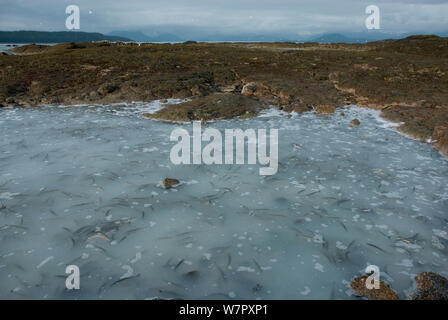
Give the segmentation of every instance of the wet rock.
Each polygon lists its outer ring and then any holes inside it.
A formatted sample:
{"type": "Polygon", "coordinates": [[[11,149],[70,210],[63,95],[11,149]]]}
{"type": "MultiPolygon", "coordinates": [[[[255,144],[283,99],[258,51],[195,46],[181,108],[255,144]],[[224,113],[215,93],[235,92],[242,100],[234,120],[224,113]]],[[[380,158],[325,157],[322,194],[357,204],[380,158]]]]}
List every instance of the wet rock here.
{"type": "Polygon", "coordinates": [[[326,105],[319,105],[315,107],[315,111],[316,113],[325,114],[334,114],[336,108],[334,106],[326,105]]]}
{"type": "Polygon", "coordinates": [[[433,272],[423,272],[418,275],[415,278],[417,285],[417,291],[412,295],[411,300],[448,300],[448,280],[442,276],[433,272]]]}
{"type": "Polygon", "coordinates": [[[350,125],[354,126],[358,126],[360,125],[360,121],[358,119],[354,119],[350,121],[350,125]]]}
{"type": "Polygon", "coordinates": [[[281,104],[289,105],[292,101],[293,99],[290,94],[287,93],[283,91],[281,91],[278,96],[279,96],[281,104]]]}
{"type": "Polygon", "coordinates": [[[344,117],[345,115],[346,114],[342,112],[340,115],[340,116],[344,117]]]}
{"type": "Polygon", "coordinates": [[[254,83],[249,83],[245,85],[244,85],[241,92],[242,95],[249,96],[254,95],[254,94],[257,89],[257,85],[254,83]]]}
{"type": "Polygon", "coordinates": [[[13,97],[10,97],[6,98],[5,102],[8,104],[14,104],[15,103],[15,99],[13,97]]]}
{"type": "Polygon", "coordinates": [[[179,184],[180,182],[179,180],[170,178],[165,178],[162,182],[163,187],[167,189],[169,189],[179,184]]]}
{"type": "Polygon", "coordinates": [[[366,286],[366,281],[369,275],[365,275],[360,277],[356,278],[351,282],[350,286],[357,296],[368,298],[370,300],[398,300],[399,298],[398,296],[384,281],[380,280],[380,289],[368,289],[366,286]]]}
{"type": "Polygon", "coordinates": [[[166,103],[169,101],[166,99],[161,99],[160,102],[162,103],[166,103]]]}
{"type": "Polygon", "coordinates": [[[448,156],[448,126],[447,126],[440,125],[435,127],[431,138],[435,147],[447,156],[448,156]]]}

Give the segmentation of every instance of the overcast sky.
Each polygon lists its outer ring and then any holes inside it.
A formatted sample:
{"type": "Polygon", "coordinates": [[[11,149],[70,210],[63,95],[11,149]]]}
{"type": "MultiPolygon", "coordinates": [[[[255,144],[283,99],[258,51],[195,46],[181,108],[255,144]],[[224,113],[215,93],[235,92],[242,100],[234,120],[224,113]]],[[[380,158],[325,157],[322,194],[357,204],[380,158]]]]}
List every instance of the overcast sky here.
{"type": "Polygon", "coordinates": [[[94,31],[106,33],[115,30],[139,30],[147,32],[167,25],[206,30],[225,33],[271,33],[284,32],[302,35],[307,35],[317,33],[342,31],[361,32],[366,30],[364,23],[367,16],[364,11],[368,5],[377,5],[381,11],[381,28],[383,32],[392,33],[417,32],[448,32],[448,0],[276,0],[95,0],[0,0],[0,30],[39,30],[54,31],[65,30],[66,6],[72,4],[79,5],[81,12],[81,31],[94,31]]]}

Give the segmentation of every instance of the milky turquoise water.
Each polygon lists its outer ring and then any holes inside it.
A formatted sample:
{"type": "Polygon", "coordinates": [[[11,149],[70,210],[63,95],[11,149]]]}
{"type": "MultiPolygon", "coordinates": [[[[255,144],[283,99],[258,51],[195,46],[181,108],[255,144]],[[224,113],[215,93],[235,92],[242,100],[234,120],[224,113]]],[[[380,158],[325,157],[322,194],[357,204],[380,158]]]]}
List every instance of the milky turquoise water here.
{"type": "Polygon", "coordinates": [[[0,192],[0,244],[0,299],[148,299],[153,298],[214,299],[353,299],[348,283],[369,265],[377,265],[384,280],[404,299],[413,286],[413,277],[423,271],[434,271],[448,277],[448,162],[432,147],[386,128],[388,124],[378,118],[377,112],[354,107],[344,110],[345,116],[318,116],[313,113],[294,115],[289,119],[274,111],[254,119],[221,121],[207,125],[222,131],[227,128],[279,129],[279,170],[275,176],[259,176],[259,165],[172,165],[168,154],[174,144],[168,137],[174,128],[192,129],[190,124],[170,124],[139,118],[141,113],[155,111],[160,105],[156,102],[106,106],[19,108],[0,108],[0,192]],[[78,265],[81,273],[81,290],[69,291],[65,288],[66,265],[78,265]],[[167,176],[182,181],[178,187],[168,190],[162,189],[161,180],[167,176]],[[355,117],[361,120],[360,128],[351,127],[348,122],[355,117]]]}

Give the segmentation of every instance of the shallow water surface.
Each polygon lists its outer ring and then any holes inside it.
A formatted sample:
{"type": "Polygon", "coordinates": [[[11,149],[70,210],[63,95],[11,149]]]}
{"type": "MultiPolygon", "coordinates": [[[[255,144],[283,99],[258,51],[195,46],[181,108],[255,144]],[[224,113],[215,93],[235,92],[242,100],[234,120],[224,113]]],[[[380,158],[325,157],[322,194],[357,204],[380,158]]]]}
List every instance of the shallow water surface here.
{"type": "Polygon", "coordinates": [[[0,224],[0,298],[49,299],[149,299],[153,298],[218,299],[353,299],[348,284],[354,276],[362,275],[368,265],[378,265],[382,276],[403,299],[413,287],[413,277],[421,271],[432,271],[448,276],[448,162],[430,146],[385,128],[387,124],[379,119],[376,111],[352,107],[344,110],[345,116],[317,116],[313,113],[294,115],[288,119],[273,111],[255,119],[220,121],[206,125],[223,131],[227,128],[279,128],[279,170],[275,176],[259,176],[259,165],[172,165],[168,154],[174,144],[168,139],[174,128],[183,127],[191,131],[191,125],[172,124],[139,118],[140,113],[155,111],[159,106],[158,102],[121,105],[0,109],[0,224]],[[68,291],[65,287],[66,265],[78,265],[81,272],[81,290],[68,291]],[[169,191],[162,188],[161,180],[166,177],[177,178],[183,183],[169,191]],[[348,124],[355,116],[362,122],[358,129],[348,124]]]}

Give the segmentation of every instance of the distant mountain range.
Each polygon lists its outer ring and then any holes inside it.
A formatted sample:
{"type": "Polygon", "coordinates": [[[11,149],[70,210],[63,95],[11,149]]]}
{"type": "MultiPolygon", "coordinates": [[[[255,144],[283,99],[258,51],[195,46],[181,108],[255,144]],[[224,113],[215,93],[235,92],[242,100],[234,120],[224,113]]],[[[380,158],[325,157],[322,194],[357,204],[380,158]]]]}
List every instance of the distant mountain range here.
{"type": "Polygon", "coordinates": [[[354,38],[348,37],[344,35],[335,33],[336,34],[325,34],[315,37],[309,38],[306,42],[328,43],[366,43],[366,42],[379,40],[381,39],[372,39],[360,38],[358,37],[354,38]]]}
{"type": "MultiPolygon", "coordinates": [[[[227,34],[207,30],[175,27],[169,26],[165,28],[161,28],[148,31],[114,31],[108,34],[69,31],[53,32],[29,31],[0,31],[0,43],[50,43],[73,42],[85,42],[106,40],[113,41],[159,42],[181,42],[190,40],[197,41],[210,41],[223,42],[227,41],[268,42],[307,42],[330,43],[363,43],[388,39],[401,39],[417,33],[397,34],[392,34],[380,32],[375,30],[367,32],[353,33],[328,33],[306,37],[300,36],[293,34],[249,34],[243,33],[235,34],[231,33],[227,34]]],[[[448,32],[443,33],[436,33],[437,36],[448,37],[448,32]]]]}
{"type": "Polygon", "coordinates": [[[98,33],[79,32],[71,31],[52,32],[34,31],[0,31],[0,43],[52,43],[75,42],[85,42],[106,40],[111,41],[131,41],[129,38],[117,36],[111,36],[98,33]]]}
{"type": "MultiPolygon", "coordinates": [[[[155,29],[147,33],[140,31],[113,31],[108,35],[126,37],[138,42],[177,42],[190,40],[199,41],[239,41],[262,42],[307,42],[330,43],[363,43],[388,39],[398,39],[407,37],[411,35],[423,33],[416,33],[396,34],[386,33],[374,30],[366,32],[352,33],[328,33],[306,37],[290,34],[248,34],[244,33],[234,34],[227,34],[210,31],[191,29],[180,29],[169,26],[165,29],[169,32],[164,32],[159,29],[155,29]]],[[[435,33],[437,35],[447,37],[448,33],[435,33]]]]}
{"type": "Polygon", "coordinates": [[[150,36],[142,32],[138,31],[114,31],[110,33],[107,34],[110,36],[114,36],[125,37],[133,40],[137,42],[173,42],[182,41],[184,40],[180,37],[176,35],[168,33],[157,34],[152,36],[150,36]]]}
{"type": "MultiPolygon", "coordinates": [[[[323,34],[319,36],[315,36],[308,39],[303,42],[331,43],[363,43],[375,41],[379,41],[389,39],[400,39],[408,37],[417,33],[392,34],[378,32],[372,31],[374,32],[358,33],[338,34],[340,33],[323,34]]],[[[437,33],[435,34],[441,37],[447,37],[448,33],[437,33]]],[[[421,32],[417,34],[422,34],[421,32]]]]}

